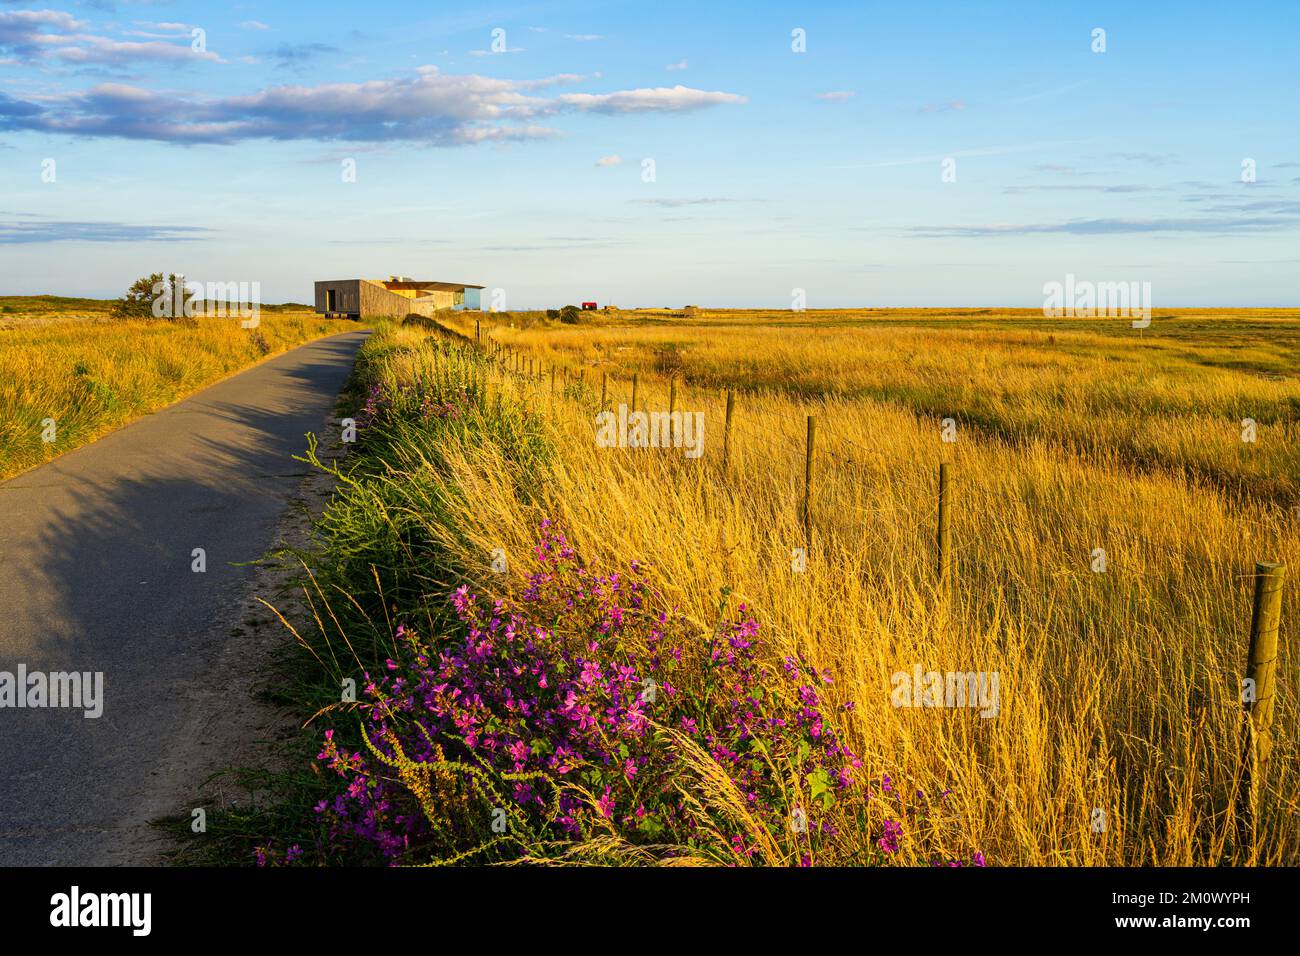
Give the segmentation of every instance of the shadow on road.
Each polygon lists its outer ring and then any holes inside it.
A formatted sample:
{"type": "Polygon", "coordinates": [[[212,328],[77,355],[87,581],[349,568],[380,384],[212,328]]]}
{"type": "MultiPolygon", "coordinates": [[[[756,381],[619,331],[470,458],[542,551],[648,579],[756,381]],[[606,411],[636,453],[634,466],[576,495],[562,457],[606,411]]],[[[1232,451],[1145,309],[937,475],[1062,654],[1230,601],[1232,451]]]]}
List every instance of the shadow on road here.
{"type": "Polygon", "coordinates": [[[307,344],[0,486],[5,525],[0,553],[0,670],[103,672],[103,717],[86,720],[79,709],[0,709],[0,863],[87,863],[116,827],[132,822],[165,752],[183,725],[194,687],[222,679],[210,669],[229,637],[229,627],[217,628],[240,602],[253,569],[234,565],[257,560],[275,545],[275,530],[307,467],[291,458],[305,449],[305,433],[320,431],[345,381],[363,332],[307,344]],[[195,571],[200,548],[204,571],[195,571]]]}

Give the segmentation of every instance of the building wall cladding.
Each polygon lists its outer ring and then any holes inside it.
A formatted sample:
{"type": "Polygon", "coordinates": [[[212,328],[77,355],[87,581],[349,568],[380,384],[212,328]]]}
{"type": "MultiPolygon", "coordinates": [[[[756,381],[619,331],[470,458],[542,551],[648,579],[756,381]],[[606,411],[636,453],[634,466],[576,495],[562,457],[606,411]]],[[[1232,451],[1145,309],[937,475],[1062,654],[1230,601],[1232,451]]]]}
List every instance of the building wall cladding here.
{"type": "Polygon", "coordinates": [[[315,282],[315,311],[323,313],[327,311],[327,291],[331,290],[335,293],[332,311],[359,314],[361,305],[360,292],[361,280],[329,280],[315,282]]]}
{"type": "Polygon", "coordinates": [[[451,290],[419,290],[419,297],[411,297],[411,290],[389,290],[378,280],[328,280],[315,282],[315,312],[346,313],[363,317],[393,316],[400,317],[413,313],[428,316],[439,310],[449,310],[463,304],[463,293],[451,290]],[[333,308],[327,309],[327,293],[332,290],[334,294],[333,308]]]}
{"type": "Polygon", "coordinates": [[[370,280],[361,280],[361,315],[365,317],[388,316],[404,316],[409,314],[412,301],[385,288],[381,283],[370,280]]]}

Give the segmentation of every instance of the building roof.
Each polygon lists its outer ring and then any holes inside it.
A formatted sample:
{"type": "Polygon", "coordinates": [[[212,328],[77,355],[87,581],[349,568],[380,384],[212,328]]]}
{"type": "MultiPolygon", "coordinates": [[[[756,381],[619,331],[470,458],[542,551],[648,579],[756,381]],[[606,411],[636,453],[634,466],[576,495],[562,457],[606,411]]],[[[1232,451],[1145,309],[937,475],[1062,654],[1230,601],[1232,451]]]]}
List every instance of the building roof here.
{"type": "Polygon", "coordinates": [[[405,279],[401,280],[373,279],[367,281],[377,283],[388,289],[402,289],[440,291],[457,291],[465,289],[484,289],[484,286],[474,284],[405,279]]]}

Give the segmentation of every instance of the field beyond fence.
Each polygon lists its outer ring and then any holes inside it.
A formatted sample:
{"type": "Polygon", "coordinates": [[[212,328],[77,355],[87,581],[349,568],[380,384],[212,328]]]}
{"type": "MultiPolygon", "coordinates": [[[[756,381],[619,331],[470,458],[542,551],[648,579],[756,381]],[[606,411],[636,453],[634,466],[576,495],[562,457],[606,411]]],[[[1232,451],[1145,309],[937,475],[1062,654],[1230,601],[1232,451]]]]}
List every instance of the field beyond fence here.
{"type": "MultiPolygon", "coordinates": [[[[1297,860],[1297,767],[1295,691],[1296,568],[1300,567],[1300,391],[1294,369],[1279,371],[1297,352],[1295,315],[1266,316],[1201,317],[1172,325],[1168,338],[1123,341],[1113,329],[927,328],[638,327],[516,328],[494,316],[450,319],[451,331],[484,351],[497,365],[498,384],[548,421],[562,450],[547,494],[587,553],[644,557],[684,607],[708,609],[723,589],[761,612],[789,649],[836,667],[855,709],[845,719],[851,741],[885,766],[907,766],[919,782],[963,792],[973,842],[1014,863],[1208,864],[1297,860]],[[926,672],[1000,673],[1003,703],[997,718],[892,706],[889,679],[920,664],[926,672]],[[703,412],[705,454],[695,462],[676,449],[601,448],[596,415],[619,406],[649,412],[703,412]],[[1262,719],[1269,723],[1273,751],[1251,797],[1247,737],[1262,719]],[[1272,593],[1272,606],[1259,607],[1256,591],[1272,593]]],[[[502,532],[485,523],[478,539],[484,547],[502,532]]]]}

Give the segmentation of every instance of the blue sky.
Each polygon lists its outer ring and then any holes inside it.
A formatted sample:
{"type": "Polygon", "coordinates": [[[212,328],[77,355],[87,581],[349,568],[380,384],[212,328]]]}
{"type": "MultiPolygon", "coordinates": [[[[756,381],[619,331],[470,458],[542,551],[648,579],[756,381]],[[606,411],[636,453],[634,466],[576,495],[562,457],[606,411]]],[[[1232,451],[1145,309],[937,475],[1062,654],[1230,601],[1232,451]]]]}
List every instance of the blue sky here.
{"type": "Polygon", "coordinates": [[[511,309],[596,299],[603,304],[790,307],[793,289],[804,289],[808,307],[1040,305],[1049,280],[1151,281],[1154,306],[1300,305],[1300,3],[962,3],[567,3],[143,2],[0,2],[0,293],[118,294],[138,275],[170,269],[204,281],[260,281],[263,301],[309,301],[312,279],[396,274],[501,287],[511,309]],[[1094,29],[1105,30],[1105,52],[1094,52],[1094,29]],[[805,51],[794,52],[793,30],[805,31],[805,51]]]}

